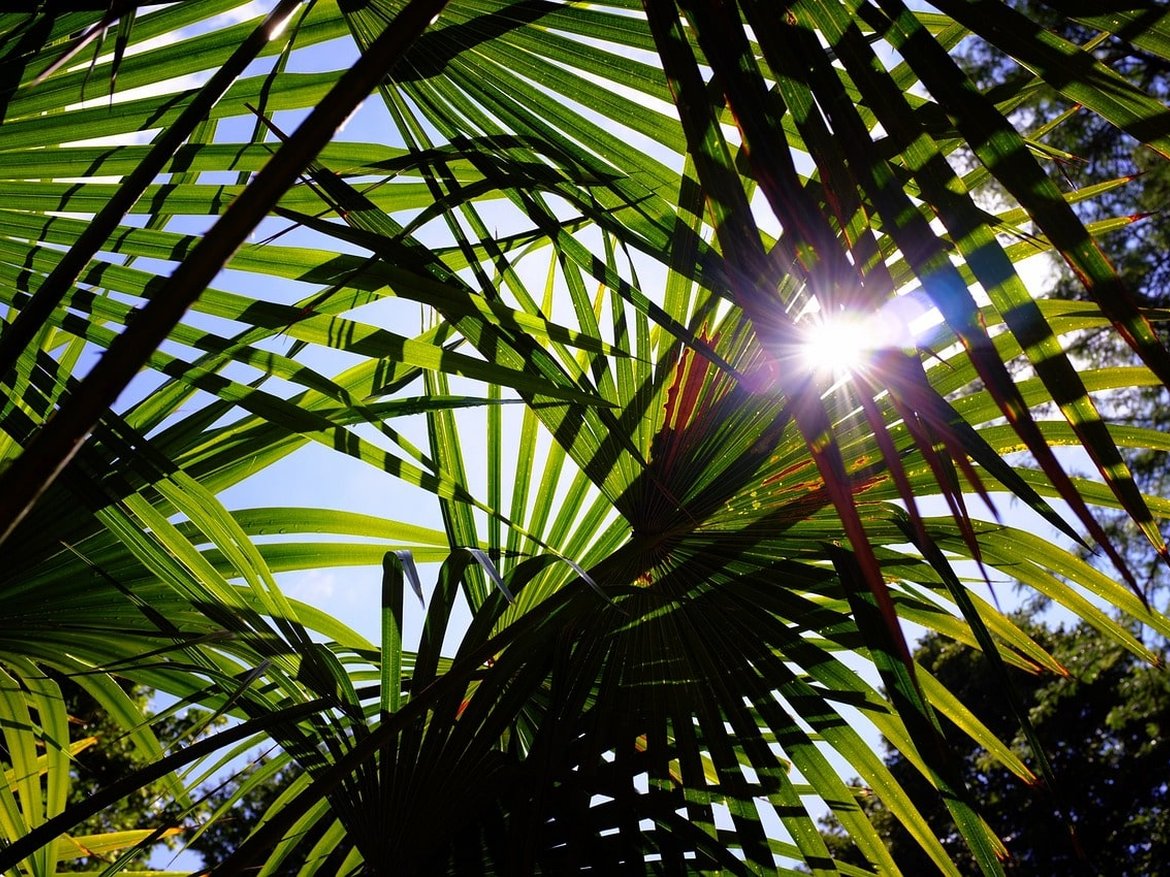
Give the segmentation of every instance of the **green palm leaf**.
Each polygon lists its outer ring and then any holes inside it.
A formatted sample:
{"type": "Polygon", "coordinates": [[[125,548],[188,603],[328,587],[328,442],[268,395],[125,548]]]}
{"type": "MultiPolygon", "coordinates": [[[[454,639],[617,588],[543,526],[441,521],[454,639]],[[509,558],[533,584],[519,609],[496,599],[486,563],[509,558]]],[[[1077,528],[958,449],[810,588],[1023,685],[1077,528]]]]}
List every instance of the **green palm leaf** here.
{"type": "MultiPolygon", "coordinates": [[[[943,873],[959,873],[914,802],[873,751],[866,729],[880,731],[943,797],[984,874],[1001,873],[1007,850],[984,823],[941,740],[939,715],[949,719],[1025,782],[1058,785],[1021,709],[1028,758],[1001,742],[910,657],[905,621],[982,649],[1007,688],[1008,668],[1067,672],[968,579],[969,567],[1047,596],[1136,654],[1153,659],[1136,626],[1170,635],[1097,523],[1094,508],[1123,509],[1160,554],[1170,500],[1141,495],[1125,463],[1127,449],[1167,450],[1164,436],[1109,420],[1109,391],[1165,383],[1169,361],[1148,314],[1131,302],[1092,236],[1128,227],[1134,216],[1082,224],[1074,208],[1126,181],[1063,193],[1038,133],[1017,131],[1008,113],[1045,85],[1164,155],[1170,109],[1002,2],[945,2],[925,14],[898,2],[615,0],[585,5],[487,0],[276,3],[268,20],[223,0],[198,4],[54,4],[0,15],[0,532],[0,761],[0,872],[51,874],[76,843],[116,854],[169,828],[105,837],[69,834],[87,816],[157,778],[186,810],[193,790],[258,738],[279,748],[271,764],[242,782],[237,798],[290,765],[301,771],[221,872],[412,873],[732,872],[899,873],[857,798],[876,793],[943,873]],[[46,670],[75,677],[131,735],[149,764],[77,808],[64,807],[74,741],[46,670]],[[255,474],[295,460],[312,443],[415,497],[384,517],[309,506],[302,496],[238,500],[255,474]],[[280,590],[282,572],[383,566],[380,643],[280,590]],[[927,334],[893,339],[831,377],[807,365],[802,351],[814,321],[873,327],[918,300],[940,320],[927,334]],[[124,677],[231,718],[227,730],[170,751],[120,690],[124,677]],[[1084,276],[1091,303],[1036,301],[1014,264],[1039,251],[1055,252],[1084,276]],[[981,95],[947,55],[973,32],[1022,66],[1012,85],[981,95]],[[1068,350],[1087,329],[1109,331],[1140,355],[1143,367],[1084,370],[1068,350]],[[1025,512],[1113,558],[1120,581],[1012,517],[993,519],[1017,498],[1025,512]],[[844,826],[871,871],[834,860],[817,827],[826,810],[844,826]],[[1066,448],[1087,452],[1100,478],[1068,475],[1066,448]],[[989,209],[981,194],[994,184],[1012,203],[989,209]],[[352,132],[336,129],[363,99],[352,132]]],[[[1167,58],[1166,18],[1088,6],[1077,19],[1100,35],[1167,58]]]]}

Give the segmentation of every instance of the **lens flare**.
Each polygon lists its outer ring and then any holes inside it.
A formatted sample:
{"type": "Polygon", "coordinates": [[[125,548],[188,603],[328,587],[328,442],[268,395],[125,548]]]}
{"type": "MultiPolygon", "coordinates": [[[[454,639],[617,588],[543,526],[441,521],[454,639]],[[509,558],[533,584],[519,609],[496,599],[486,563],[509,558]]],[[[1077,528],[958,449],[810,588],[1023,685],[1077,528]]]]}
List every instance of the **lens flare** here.
{"type": "Polygon", "coordinates": [[[842,379],[864,369],[882,349],[914,349],[918,344],[917,338],[941,319],[924,293],[917,292],[892,299],[873,311],[825,310],[815,300],[797,324],[801,333],[800,357],[808,370],[842,379]]]}
{"type": "Polygon", "coordinates": [[[806,326],[801,351],[803,361],[810,370],[841,375],[848,374],[861,366],[875,347],[875,339],[872,326],[867,327],[864,320],[838,315],[830,319],[819,316],[806,326]]]}

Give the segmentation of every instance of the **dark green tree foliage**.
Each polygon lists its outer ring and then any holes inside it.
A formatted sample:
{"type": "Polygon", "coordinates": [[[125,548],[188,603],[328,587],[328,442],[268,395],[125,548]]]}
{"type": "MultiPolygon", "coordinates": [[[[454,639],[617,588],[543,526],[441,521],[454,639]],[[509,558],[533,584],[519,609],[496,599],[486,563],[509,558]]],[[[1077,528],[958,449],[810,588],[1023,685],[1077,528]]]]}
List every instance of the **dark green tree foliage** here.
{"type": "MultiPolygon", "coordinates": [[[[72,729],[71,737],[75,740],[94,737],[97,742],[78,753],[74,760],[69,796],[69,804],[77,804],[143,766],[144,760],[123,728],[82,688],[67,678],[58,678],[72,729]]],[[[156,786],[148,786],[134,791],[75,830],[74,835],[98,834],[139,829],[189,826],[209,809],[203,806],[184,820],[176,804],[165,797],[156,786]]],[[[161,741],[187,740],[205,724],[207,713],[189,711],[181,716],[156,718],[153,727],[161,741]]],[[[154,693],[149,687],[127,683],[122,686],[144,714],[150,716],[149,704],[154,693]]],[[[60,863],[59,870],[90,871],[99,865],[99,858],[89,857],[60,863]]],[[[140,866],[146,863],[150,850],[144,850],[136,856],[134,863],[140,866]]],[[[169,842],[172,846],[183,838],[178,837],[169,842]]]]}
{"type": "MultiPolygon", "coordinates": [[[[1163,307],[1170,303],[1170,262],[1164,258],[1170,239],[1170,227],[1165,220],[1170,196],[1170,167],[1153,152],[1093,113],[1075,108],[1073,104],[975,36],[961,43],[959,54],[975,81],[1001,99],[1016,101],[1016,119],[1033,130],[1073,111],[1041,138],[1060,167],[1060,174],[1069,190],[1082,190],[1092,185],[1132,177],[1127,183],[1078,203],[1075,208],[1087,223],[1128,216],[1134,224],[1117,227],[1119,233],[1102,236],[1101,243],[1132,291],[1146,306],[1163,307]]],[[[1170,63],[1130,45],[1108,36],[1093,45],[1093,54],[1104,64],[1150,94],[1163,98],[1170,93],[1170,63]]],[[[1065,40],[1085,47],[1098,34],[1074,22],[1059,4],[1026,0],[1012,4],[1065,40]]],[[[1066,270],[1058,283],[1067,296],[1083,297],[1083,288],[1066,270]]],[[[1113,361],[1119,356],[1116,342],[1099,334],[1103,354],[1113,361]]]]}
{"type": "MultiPolygon", "coordinates": [[[[296,773],[292,768],[281,769],[261,783],[250,784],[242,795],[238,792],[250,773],[263,767],[268,759],[261,755],[254,764],[214,785],[205,786],[195,797],[195,810],[184,815],[154,787],[140,788],[80,827],[74,834],[93,834],[159,827],[178,827],[183,831],[166,842],[172,849],[182,846],[199,853],[205,867],[213,867],[228,857],[250,833],[296,773]],[[230,813],[213,821],[208,818],[222,806],[230,803],[230,813]],[[195,830],[206,822],[210,823],[196,837],[195,830]]],[[[75,805],[143,765],[143,760],[121,727],[83,689],[63,677],[58,680],[74,730],[73,739],[96,737],[97,741],[76,756],[68,803],[75,805]]],[[[155,718],[155,731],[162,741],[197,738],[225,723],[221,720],[206,724],[207,714],[194,709],[180,716],[155,718]]],[[[150,703],[156,692],[145,686],[126,683],[124,688],[146,716],[151,714],[150,703]]],[[[97,856],[61,863],[59,870],[89,872],[103,863],[97,856]]],[[[143,849],[129,866],[146,866],[151,850],[143,849]]]]}
{"type": "MultiPolygon", "coordinates": [[[[297,773],[294,767],[285,767],[258,783],[249,784],[242,795],[239,789],[253,773],[259,774],[268,762],[266,756],[262,755],[252,765],[208,792],[202,803],[208,813],[214,813],[224,806],[230,808],[228,813],[211,821],[206,828],[189,842],[188,848],[201,855],[204,867],[212,868],[225,861],[243,842],[261,820],[269,808],[284,791],[297,773]]],[[[275,871],[276,875],[296,875],[301,866],[287,864],[275,871]]]]}
{"type": "MultiPolygon", "coordinates": [[[[965,780],[981,802],[983,813],[1012,853],[1004,870],[1015,875],[1109,875],[1113,877],[1144,877],[1165,872],[1166,852],[1170,844],[1170,676],[1163,667],[1151,666],[1082,625],[1051,629],[1025,616],[1020,625],[1068,669],[1068,678],[1014,673],[1017,688],[1056,772],[1059,784],[1054,798],[1042,785],[1028,786],[995,762],[945,719],[946,740],[960,756],[965,780]],[[1062,807],[1067,820],[1063,823],[1056,809],[1062,807]]],[[[957,695],[974,713],[1030,763],[1034,763],[996,678],[979,652],[933,634],[925,638],[915,654],[919,662],[957,695]]],[[[944,806],[931,796],[916,769],[899,753],[889,753],[886,762],[915,799],[964,874],[979,874],[979,869],[948,822],[944,806]]],[[[938,872],[897,821],[871,797],[862,802],[906,875],[926,875],[938,872]]],[[[841,859],[865,864],[838,832],[829,834],[830,845],[841,859]]]]}
{"type": "MultiPolygon", "coordinates": [[[[213,867],[226,859],[244,840],[295,775],[295,769],[287,767],[240,791],[248,777],[262,768],[268,760],[262,755],[251,765],[213,785],[207,785],[195,795],[195,810],[184,814],[155,787],[140,788],[77,829],[76,834],[97,834],[155,827],[178,827],[181,833],[164,841],[171,848],[185,847],[199,854],[205,867],[213,867]],[[210,817],[226,804],[231,812],[212,821],[210,817]],[[208,823],[198,835],[195,830],[208,823]]],[[[65,678],[58,679],[74,731],[72,739],[97,738],[97,742],[76,755],[68,803],[76,804],[143,766],[143,759],[123,730],[81,687],[65,678]]],[[[155,717],[154,730],[162,741],[198,739],[212,729],[224,726],[223,719],[207,723],[207,714],[194,709],[178,716],[155,717]]],[[[146,686],[124,683],[125,690],[145,714],[151,716],[150,703],[156,692],[146,686]]],[[[105,863],[98,856],[62,862],[58,870],[88,872],[105,863]]],[[[147,865],[152,850],[144,849],[127,865],[141,867],[147,865]]],[[[277,871],[295,874],[299,867],[277,871]]]]}
{"type": "MultiPolygon", "coordinates": [[[[1014,117],[1024,129],[1038,130],[1060,120],[1040,138],[1060,170],[1052,175],[1070,192],[1084,192],[1097,185],[1116,184],[1073,205],[1086,224],[1099,223],[1099,243],[1138,302],[1150,310],[1155,327],[1165,341],[1170,292],[1170,163],[1097,115],[1077,106],[975,36],[962,41],[957,53],[975,81],[1000,100],[1004,110],[1014,106],[1014,117]]],[[[1098,60],[1148,93],[1164,100],[1170,95],[1170,65],[1165,60],[1111,36],[1104,37],[1071,19],[1064,4],[1023,0],[1012,5],[1060,37],[1079,46],[1090,46],[1098,60]]],[[[1170,430],[1170,400],[1164,387],[1145,386],[1114,392],[1105,409],[1118,421],[1163,432],[1170,430]]],[[[1167,571],[1132,524],[1125,516],[1104,517],[1107,529],[1134,570],[1149,588],[1165,587],[1167,571]]],[[[1118,343],[1114,334],[1101,330],[1084,334],[1075,350],[1085,363],[1095,366],[1136,365],[1132,350],[1118,343]]],[[[1144,449],[1124,452],[1140,488],[1149,495],[1164,495],[1170,484],[1170,471],[1163,452],[1144,449]]],[[[1085,299],[1085,286],[1061,261],[1051,289],[1044,291],[1062,299],[1085,299]]]]}

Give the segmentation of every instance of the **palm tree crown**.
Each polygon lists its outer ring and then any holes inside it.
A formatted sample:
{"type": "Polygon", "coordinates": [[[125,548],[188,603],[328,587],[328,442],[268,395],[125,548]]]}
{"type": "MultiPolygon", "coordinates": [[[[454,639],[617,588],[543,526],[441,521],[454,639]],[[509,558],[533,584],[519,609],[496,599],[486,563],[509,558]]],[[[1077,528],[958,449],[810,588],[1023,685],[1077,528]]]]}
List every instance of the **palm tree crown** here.
{"type": "Polygon", "coordinates": [[[300,770],[220,873],[667,873],[900,873],[857,799],[875,793],[944,874],[959,871],[861,729],[878,729],[934,786],[986,875],[1012,852],[985,825],[938,728],[943,715],[1059,810],[1069,785],[1053,774],[1021,708],[1032,757],[1024,762],[910,657],[907,621],[982,650],[1012,707],[1011,672],[1068,672],[996,604],[983,581],[1007,580],[1044,595],[1146,660],[1143,632],[1170,632],[1098,522],[1097,509],[1123,509],[1162,557],[1167,499],[1142,495],[1126,467],[1127,448],[1167,449],[1165,435],[1105,419],[1110,389],[1168,383],[1170,360],[1151,320],[1134,302],[1093,237],[1141,217],[1082,224],[1075,205],[1128,180],[1067,192],[1044,134],[1065,119],[1024,119],[1012,111],[1047,87],[1161,156],[1170,156],[1170,109],[1096,59],[1099,43],[1170,61],[1170,18],[1144,4],[1079,3],[1076,18],[1095,38],[1076,46],[998,0],[936,0],[930,12],[897,0],[598,0],[343,0],[180,3],[47,1],[0,15],[0,456],[0,580],[1,872],[47,876],[87,848],[117,871],[169,827],[83,838],[79,824],[131,791],[158,781],[182,811],[204,779],[260,740],[278,748],[271,768],[300,770]],[[341,509],[238,505],[227,491],[312,445],[352,459],[416,499],[379,517],[341,509]],[[54,673],[73,677],[131,734],[147,766],[81,804],[66,808],[72,754],[96,743],[74,740],[54,673]],[[276,577],[295,570],[382,566],[378,642],[281,590],[276,577]],[[204,738],[160,740],[117,682],[124,677],[232,720],[204,738]],[[1083,279],[1085,302],[1036,298],[1015,265],[1051,251],[1083,279]],[[1020,71],[989,93],[978,90],[949,54],[964,39],[983,39],[1020,71]],[[1066,353],[1070,338],[1105,327],[1138,364],[1088,370],[1066,353]],[[828,809],[873,869],[835,862],[816,825],[828,809]],[[1073,450],[1095,474],[1072,476],[1073,450]]]}

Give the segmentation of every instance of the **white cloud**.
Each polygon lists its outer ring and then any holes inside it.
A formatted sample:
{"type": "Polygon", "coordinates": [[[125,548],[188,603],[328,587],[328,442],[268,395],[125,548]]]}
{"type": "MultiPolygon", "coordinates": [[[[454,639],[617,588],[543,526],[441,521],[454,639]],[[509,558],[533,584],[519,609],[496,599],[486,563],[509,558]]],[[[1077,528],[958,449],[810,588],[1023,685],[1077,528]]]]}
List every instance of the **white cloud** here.
{"type": "Polygon", "coordinates": [[[335,572],[325,570],[315,569],[290,575],[286,580],[283,589],[287,596],[320,607],[333,598],[336,590],[337,581],[335,572]]]}
{"type": "Polygon", "coordinates": [[[130,101],[164,94],[179,93],[198,88],[204,84],[211,76],[210,70],[197,73],[177,76],[146,85],[118,91],[111,96],[107,92],[66,106],[66,112],[97,107],[105,107],[130,101]]]}
{"type": "Polygon", "coordinates": [[[95,147],[141,145],[149,144],[156,133],[158,129],[149,129],[141,131],[133,131],[99,137],[83,139],[62,144],[64,146],[87,147],[95,147]]]}

